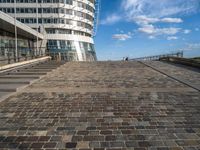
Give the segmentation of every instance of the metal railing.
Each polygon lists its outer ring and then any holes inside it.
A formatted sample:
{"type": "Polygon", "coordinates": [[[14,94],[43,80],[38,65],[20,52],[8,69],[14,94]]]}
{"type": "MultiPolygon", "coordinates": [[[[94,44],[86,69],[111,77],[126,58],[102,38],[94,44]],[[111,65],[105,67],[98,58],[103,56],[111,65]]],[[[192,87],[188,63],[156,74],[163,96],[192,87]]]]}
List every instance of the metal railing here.
{"type": "Polygon", "coordinates": [[[159,60],[164,61],[175,63],[180,64],[181,64],[194,67],[200,68],[200,62],[194,59],[185,58],[175,57],[164,57],[159,60]]]}
{"type": "Polygon", "coordinates": [[[142,61],[146,61],[159,60],[162,58],[169,57],[178,57],[182,58],[183,56],[183,51],[179,51],[181,52],[176,52],[172,53],[159,55],[151,56],[144,57],[131,59],[130,60],[142,61]]]}

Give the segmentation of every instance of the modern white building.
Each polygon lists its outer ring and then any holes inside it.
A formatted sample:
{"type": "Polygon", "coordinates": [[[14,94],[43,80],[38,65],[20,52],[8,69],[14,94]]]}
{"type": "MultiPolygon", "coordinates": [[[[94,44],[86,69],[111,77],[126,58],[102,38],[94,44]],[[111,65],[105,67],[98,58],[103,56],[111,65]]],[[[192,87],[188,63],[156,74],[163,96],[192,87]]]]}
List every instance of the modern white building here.
{"type": "Polygon", "coordinates": [[[16,16],[17,20],[25,24],[26,24],[32,28],[37,30],[43,34],[46,39],[46,44],[43,43],[42,48],[47,46],[48,51],[50,52],[51,56],[55,57],[60,56],[63,60],[78,61],[96,61],[96,55],[94,47],[94,43],[93,39],[95,19],[95,5],[98,0],[16,0],[16,4],[14,0],[0,0],[0,10],[14,17],[16,16]],[[14,13],[16,9],[16,14],[14,13]]]}

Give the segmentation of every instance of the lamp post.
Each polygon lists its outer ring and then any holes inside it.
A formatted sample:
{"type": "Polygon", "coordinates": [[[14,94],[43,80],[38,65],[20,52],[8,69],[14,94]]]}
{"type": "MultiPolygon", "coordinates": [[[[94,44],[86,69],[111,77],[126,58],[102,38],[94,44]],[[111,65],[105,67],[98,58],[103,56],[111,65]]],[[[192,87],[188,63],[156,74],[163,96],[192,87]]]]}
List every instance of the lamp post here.
{"type": "Polygon", "coordinates": [[[37,30],[37,34],[36,47],[36,53],[37,55],[39,50],[38,47],[38,31],[39,33],[38,29],[39,31],[38,20],[38,0],[36,0],[36,16],[37,30]]]}
{"type": "Polygon", "coordinates": [[[16,0],[14,2],[14,13],[15,11],[14,17],[15,31],[15,46],[14,59],[15,63],[17,61],[18,53],[18,49],[17,44],[18,46],[17,37],[17,31],[16,18],[16,0]]]}
{"type": "MultiPolygon", "coordinates": [[[[42,14],[40,15],[41,19],[41,23],[40,21],[41,25],[40,27],[43,27],[41,28],[43,29],[40,28],[40,33],[41,31],[44,35],[44,30],[43,17],[43,7],[42,6],[43,0],[41,0],[40,7],[40,12],[38,12],[42,14]]],[[[44,46],[43,48],[43,43],[44,39],[43,38],[42,42],[41,46],[42,45],[40,48],[40,53],[42,54],[39,54],[43,56],[45,52],[44,48],[43,50],[44,46]]],[[[39,22],[39,21],[38,20],[38,22],[39,22]]]]}

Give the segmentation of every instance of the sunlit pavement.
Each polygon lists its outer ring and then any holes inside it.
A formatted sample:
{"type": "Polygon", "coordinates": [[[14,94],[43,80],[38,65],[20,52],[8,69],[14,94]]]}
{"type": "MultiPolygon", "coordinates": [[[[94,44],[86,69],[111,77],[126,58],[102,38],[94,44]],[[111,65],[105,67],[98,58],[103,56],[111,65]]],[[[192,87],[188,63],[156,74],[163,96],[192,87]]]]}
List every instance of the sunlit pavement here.
{"type": "Polygon", "coordinates": [[[139,62],[100,62],[86,63],[70,62],[62,66],[45,77],[13,96],[12,96],[0,103],[0,148],[5,149],[62,149],[85,150],[149,150],[200,150],[200,91],[191,87],[200,85],[200,72],[160,62],[147,63],[161,71],[161,72],[155,70],[139,62]],[[176,77],[181,80],[173,79],[176,77]]]}

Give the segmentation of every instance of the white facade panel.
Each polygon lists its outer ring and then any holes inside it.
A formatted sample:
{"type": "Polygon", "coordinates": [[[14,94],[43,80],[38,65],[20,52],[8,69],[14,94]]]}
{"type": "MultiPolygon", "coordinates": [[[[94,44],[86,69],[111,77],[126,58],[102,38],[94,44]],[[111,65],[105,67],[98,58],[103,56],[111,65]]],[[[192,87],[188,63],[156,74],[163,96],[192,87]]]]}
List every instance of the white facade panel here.
{"type": "Polygon", "coordinates": [[[70,35],[56,34],[48,34],[46,35],[48,39],[62,40],[66,39],[64,40],[74,41],[78,41],[85,42],[89,43],[94,44],[94,40],[92,38],[78,35],[70,35]]]}

